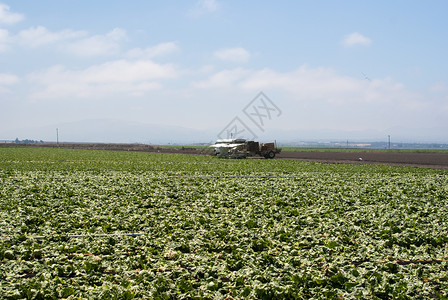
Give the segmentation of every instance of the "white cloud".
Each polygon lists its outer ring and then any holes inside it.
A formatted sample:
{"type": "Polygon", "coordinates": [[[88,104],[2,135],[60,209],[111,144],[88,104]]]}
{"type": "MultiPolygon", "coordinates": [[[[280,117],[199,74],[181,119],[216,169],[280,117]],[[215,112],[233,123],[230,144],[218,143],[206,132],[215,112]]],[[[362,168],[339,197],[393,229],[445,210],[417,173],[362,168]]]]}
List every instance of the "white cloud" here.
{"type": "Polygon", "coordinates": [[[261,70],[253,73],[241,83],[241,86],[247,89],[278,88],[311,99],[321,98],[331,100],[337,95],[345,94],[345,97],[359,89],[359,85],[364,82],[353,78],[337,75],[333,70],[325,68],[318,68],[312,69],[305,66],[300,67],[300,68],[290,72],[281,73],[268,69],[261,70]]]}
{"type": "Polygon", "coordinates": [[[441,115],[440,111],[444,107],[439,104],[442,100],[430,99],[426,96],[407,88],[406,86],[389,78],[372,78],[370,82],[361,78],[342,75],[329,68],[312,68],[303,66],[294,70],[283,72],[271,69],[254,70],[243,68],[224,70],[212,73],[206,79],[190,83],[193,93],[211,93],[215,95],[216,101],[230,101],[234,99],[249,99],[246,95],[254,95],[263,90],[286,113],[278,123],[283,123],[284,128],[293,127],[300,128],[327,128],[350,130],[372,129],[381,130],[397,125],[404,126],[419,126],[434,121],[421,115],[441,115]]]}
{"type": "Polygon", "coordinates": [[[217,11],[219,8],[219,3],[215,0],[199,0],[196,4],[194,8],[190,9],[187,14],[191,17],[198,17],[205,14],[217,11]]]}
{"type": "Polygon", "coordinates": [[[24,18],[25,17],[21,14],[15,13],[11,13],[10,11],[10,7],[4,4],[0,3],[0,24],[12,24],[17,23],[23,20],[24,18]]]}
{"type": "Polygon", "coordinates": [[[148,47],[144,49],[139,48],[135,48],[127,52],[127,57],[132,58],[152,58],[154,57],[166,55],[175,52],[179,50],[179,48],[175,42],[168,42],[164,43],[161,43],[151,47],[148,47]]]}
{"type": "Polygon", "coordinates": [[[375,79],[369,81],[337,74],[334,70],[327,68],[310,68],[303,66],[298,69],[290,72],[280,73],[268,69],[255,72],[251,74],[252,75],[239,83],[242,88],[254,90],[277,89],[289,92],[297,99],[314,102],[327,103],[337,106],[365,105],[394,104],[399,104],[409,108],[415,107],[416,100],[419,103],[419,96],[415,93],[409,91],[400,83],[395,82],[390,79],[375,79]]]}
{"type": "Polygon", "coordinates": [[[218,8],[218,4],[216,0],[201,0],[200,2],[199,0],[199,5],[204,9],[208,11],[216,11],[218,8]]]}
{"type": "Polygon", "coordinates": [[[199,68],[199,72],[202,73],[208,73],[212,72],[215,68],[215,66],[213,65],[203,65],[203,66],[199,68]]]}
{"type": "Polygon", "coordinates": [[[365,46],[369,46],[372,42],[373,41],[369,38],[357,32],[354,32],[344,37],[343,41],[342,39],[342,44],[347,47],[358,46],[356,45],[365,46]]]}
{"type": "Polygon", "coordinates": [[[246,78],[250,74],[250,70],[245,70],[242,68],[238,68],[231,70],[224,70],[216,73],[211,76],[207,79],[202,81],[197,81],[192,83],[192,86],[196,88],[205,89],[226,88],[230,88],[238,86],[240,82],[246,78]]]}
{"type": "Polygon", "coordinates": [[[160,80],[165,79],[174,78],[178,76],[178,72],[174,66],[157,64],[149,60],[130,61],[124,60],[117,60],[94,66],[78,71],[68,70],[62,66],[55,66],[42,72],[34,73],[29,76],[29,80],[37,85],[37,91],[31,96],[35,99],[56,99],[77,97],[78,98],[99,98],[121,94],[132,96],[141,95],[150,90],[161,88],[160,80]]]}
{"type": "Polygon", "coordinates": [[[65,30],[57,32],[53,32],[42,26],[36,26],[19,32],[15,38],[14,38],[18,44],[29,47],[34,48],[47,45],[55,45],[56,49],[62,51],[80,56],[90,56],[119,53],[120,49],[120,43],[127,38],[125,29],[116,28],[106,34],[89,36],[88,32],[84,31],[79,31],[65,30]]]}
{"type": "Polygon", "coordinates": [[[12,85],[13,85],[19,82],[19,78],[15,75],[12,74],[0,73],[0,93],[6,93],[11,91],[6,87],[12,85]]]}
{"type": "Polygon", "coordinates": [[[429,91],[432,92],[436,92],[434,93],[440,92],[444,92],[448,91],[448,86],[442,82],[438,82],[433,84],[429,87],[429,91]]]}
{"type": "Polygon", "coordinates": [[[224,88],[238,90],[248,90],[254,93],[261,91],[275,90],[287,93],[299,101],[313,103],[331,104],[337,106],[343,106],[360,104],[365,105],[372,105],[398,103],[410,109],[415,108],[417,103],[423,103],[417,94],[407,90],[402,84],[393,81],[389,79],[375,79],[369,81],[337,74],[334,70],[326,68],[310,68],[303,66],[295,70],[288,72],[278,72],[271,69],[255,70],[251,70],[240,68],[221,71],[211,75],[208,79],[192,83],[193,88],[207,89],[224,88]]]}
{"type": "Polygon", "coordinates": [[[75,54],[81,56],[90,56],[107,54],[119,52],[120,48],[120,42],[126,39],[126,31],[120,28],[116,28],[104,35],[96,35],[86,38],[74,41],[75,42],[70,43],[65,47],[67,51],[75,54]]]}
{"type": "Polygon", "coordinates": [[[66,30],[58,32],[51,32],[46,28],[42,26],[38,26],[36,27],[32,27],[28,29],[19,32],[16,38],[19,44],[30,47],[38,47],[44,45],[55,43],[68,40],[78,39],[87,35],[87,33],[82,31],[76,31],[66,30]]]}
{"type": "Polygon", "coordinates": [[[7,31],[8,30],[0,29],[0,52],[5,51],[8,47],[8,45],[10,41],[9,32],[7,31]]]}
{"type": "Polygon", "coordinates": [[[19,80],[17,76],[15,75],[10,74],[0,73],[0,84],[3,85],[11,85],[17,83],[19,80]]]}
{"type": "Polygon", "coordinates": [[[236,48],[230,48],[219,50],[214,53],[214,57],[215,57],[222,60],[234,62],[247,62],[250,58],[250,53],[246,50],[244,48],[238,47],[236,48]]]}

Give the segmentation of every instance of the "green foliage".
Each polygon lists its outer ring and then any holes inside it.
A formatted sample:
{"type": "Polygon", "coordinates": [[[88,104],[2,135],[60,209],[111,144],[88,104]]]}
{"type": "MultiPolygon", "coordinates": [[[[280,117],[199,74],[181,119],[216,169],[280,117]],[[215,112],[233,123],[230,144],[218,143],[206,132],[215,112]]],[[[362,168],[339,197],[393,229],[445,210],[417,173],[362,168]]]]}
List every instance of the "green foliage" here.
{"type": "Polygon", "coordinates": [[[409,298],[447,297],[448,175],[445,170],[438,170],[365,165],[335,165],[293,161],[252,159],[244,160],[228,160],[199,156],[53,149],[0,149],[0,295],[5,299],[85,299],[224,299],[229,297],[254,299],[309,298],[409,298]],[[144,233],[135,237],[115,235],[127,233],[144,233]],[[72,235],[86,235],[76,239],[72,235]]]}

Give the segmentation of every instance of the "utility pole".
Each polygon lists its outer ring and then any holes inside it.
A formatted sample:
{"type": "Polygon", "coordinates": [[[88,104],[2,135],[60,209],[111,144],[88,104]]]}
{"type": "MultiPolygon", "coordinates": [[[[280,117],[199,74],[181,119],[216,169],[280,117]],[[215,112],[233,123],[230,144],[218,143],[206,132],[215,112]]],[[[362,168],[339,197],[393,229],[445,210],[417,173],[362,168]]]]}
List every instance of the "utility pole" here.
{"type": "Polygon", "coordinates": [[[57,140],[57,145],[59,145],[58,132],[58,128],[56,128],[57,140]]]}
{"type": "Polygon", "coordinates": [[[390,139],[390,135],[388,135],[388,147],[389,151],[391,148],[390,139]]]}

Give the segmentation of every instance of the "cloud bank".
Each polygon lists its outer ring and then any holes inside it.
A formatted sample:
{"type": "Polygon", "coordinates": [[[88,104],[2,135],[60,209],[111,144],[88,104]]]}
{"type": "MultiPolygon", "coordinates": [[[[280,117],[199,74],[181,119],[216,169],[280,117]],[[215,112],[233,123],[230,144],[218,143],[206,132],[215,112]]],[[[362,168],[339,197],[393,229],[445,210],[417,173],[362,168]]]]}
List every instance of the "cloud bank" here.
{"type": "Polygon", "coordinates": [[[178,77],[178,71],[172,64],[158,64],[150,60],[139,60],[135,61],[121,60],[116,60],[97,65],[94,65],[82,70],[70,70],[62,66],[55,66],[42,71],[33,73],[28,76],[28,80],[35,85],[35,90],[31,96],[34,99],[57,99],[64,100],[76,98],[87,98],[99,99],[120,94],[124,96],[140,96],[151,90],[162,88],[160,80],[178,77]]]}

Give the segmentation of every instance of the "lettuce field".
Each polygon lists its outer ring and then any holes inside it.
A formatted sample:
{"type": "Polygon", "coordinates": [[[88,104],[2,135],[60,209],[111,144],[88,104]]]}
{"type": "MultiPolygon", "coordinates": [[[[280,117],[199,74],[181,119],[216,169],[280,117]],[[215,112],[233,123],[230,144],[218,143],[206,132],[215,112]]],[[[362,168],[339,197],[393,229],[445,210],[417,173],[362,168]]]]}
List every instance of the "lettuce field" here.
{"type": "Polygon", "coordinates": [[[368,165],[342,165],[297,161],[256,159],[228,160],[214,157],[168,154],[50,149],[0,148],[0,299],[7,299],[263,299],[371,299],[448,298],[448,171],[442,170],[368,165]]]}

